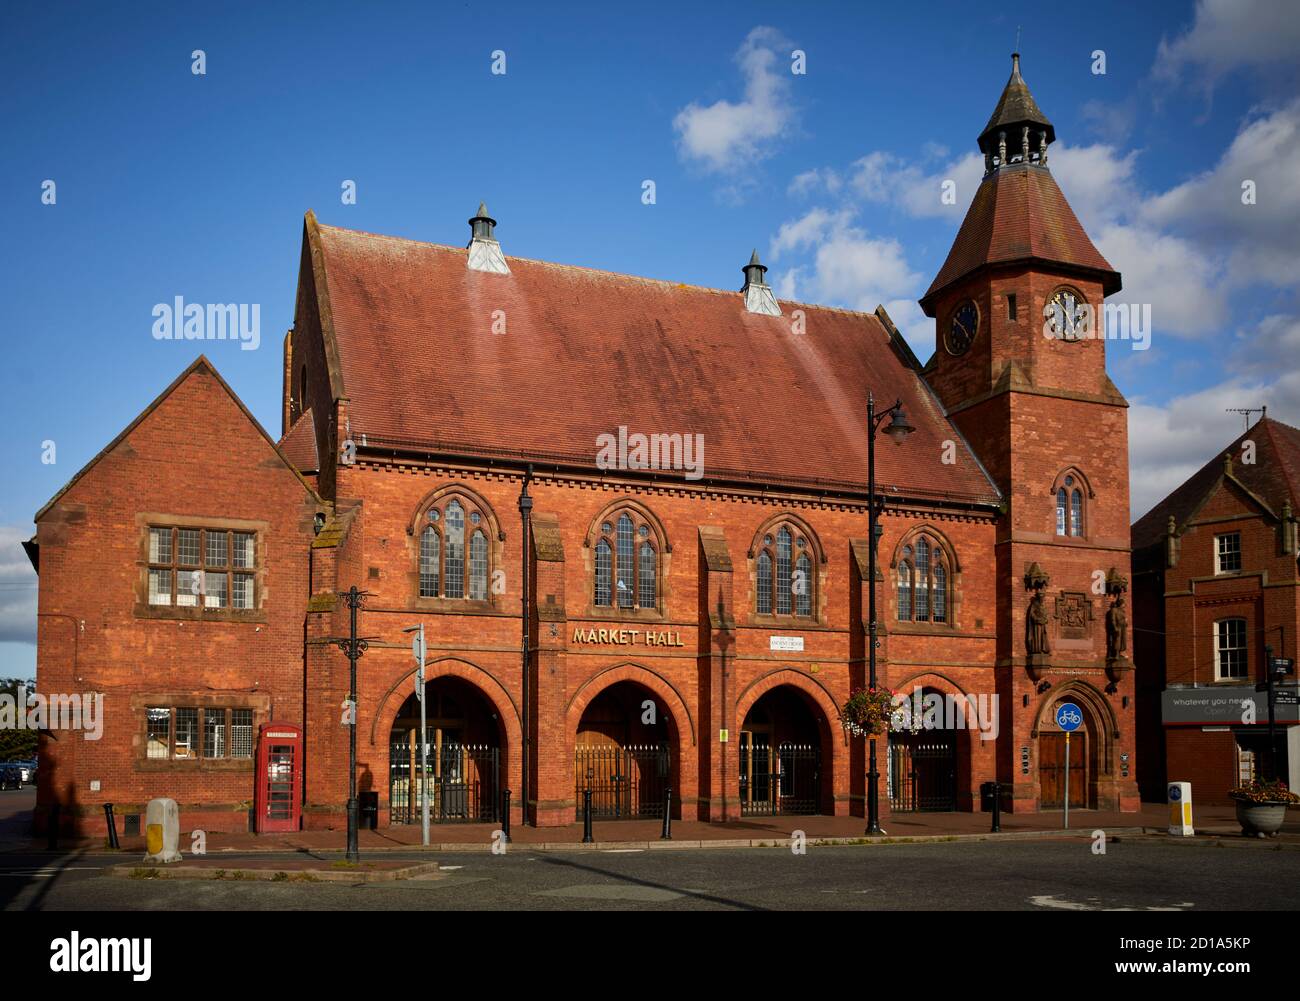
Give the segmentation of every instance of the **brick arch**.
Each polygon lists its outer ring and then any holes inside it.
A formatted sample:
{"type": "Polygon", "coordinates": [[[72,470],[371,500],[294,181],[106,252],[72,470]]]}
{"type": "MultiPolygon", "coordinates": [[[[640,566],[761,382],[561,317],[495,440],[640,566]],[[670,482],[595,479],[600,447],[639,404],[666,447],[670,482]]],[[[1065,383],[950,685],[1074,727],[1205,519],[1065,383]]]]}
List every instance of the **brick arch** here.
{"type": "Polygon", "coordinates": [[[925,522],[908,529],[900,538],[895,546],[890,563],[891,570],[896,567],[903,548],[911,543],[919,535],[925,535],[930,538],[944,551],[951,570],[954,574],[961,574],[962,567],[955,547],[944,532],[931,522],[925,522]]]}
{"type": "Polygon", "coordinates": [[[505,533],[501,523],[492,505],[482,494],[465,484],[453,481],[433,489],[422,498],[416,506],[406,527],[406,535],[415,537],[426,512],[429,508],[449,495],[459,494],[468,499],[484,513],[488,521],[488,536],[498,542],[505,541],[505,533]]]}
{"type": "Polygon", "coordinates": [[[583,546],[586,550],[592,548],[600,535],[599,527],[605,520],[613,520],[614,515],[625,509],[630,509],[643,518],[656,536],[655,545],[662,553],[670,554],[674,551],[665,526],[657,514],[646,504],[631,496],[624,496],[604,506],[590,522],[584,537],[583,546]]]}
{"type": "MultiPolygon", "coordinates": [[[[513,764],[522,747],[522,734],[519,710],[512,697],[492,675],[472,663],[453,657],[444,657],[425,664],[426,683],[444,677],[457,677],[475,686],[496,712],[504,730],[508,756],[513,764]]],[[[411,691],[398,698],[393,697],[403,686],[411,687],[417,668],[411,668],[393,682],[380,701],[380,707],[372,723],[370,741],[372,748],[377,746],[377,737],[390,731],[400,709],[411,691]]]]}
{"type": "Polygon", "coordinates": [[[567,708],[567,721],[566,738],[569,743],[573,743],[585,709],[596,696],[613,685],[623,681],[631,681],[641,685],[660,697],[668,708],[678,735],[678,742],[683,744],[681,720],[685,720],[690,746],[695,746],[697,742],[695,722],[684,699],[675,687],[660,674],[638,664],[627,662],[604,669],[590,678],[580,686],[571,699],[567,708]]]}
{"type": "Polygon", "coordinates": [[[762,547],[761,542],[765,534],[786,523],[796,527],[807,539],[813,551],[816,563],[823,565],[827,564],[828,558],[819,536],[808,521],[794,512],[784,509],[764,520],[753,535],[747,554],[748,559],[753,560],[762,547]]]}
{"type": "MultiPolygon", "coordinates": [[[[737,697],[734,717],[738,726],[743,726],[743,722],[750,709],[764,694],[784,684],[798,690],[812,701],[821,712],[822,722],[834,744],[834,724],[842,718],[840,710],[828,689],[820,682],[794,669],[782,667],[774,669],[751,682],[737,697]]],[[[842,742],[847,746],[848,736],[841,726],[842,742]]]]}
{"type": "Polygon", "coordinates": [[[1074,679],[1048,689],[1040,698],[1035,711],[1031,735],[1036,738],[1041,730],[1048,707],[1067,697],[1075,697],[1092,713],[1099,730],[1098,736],[1102,738],[1108,752],[1119,731],[1118,721],[1111,705],[1102,692],[1086,681],[1074,679]]]}
{"type": "Polygon", "coordinates": [[[903,691],[903,686],[912,686],[914,682],[921,681],[921,688],[932,688],[939,691],[944,691],[944,685],[953,690],[947,693],[969,698],[969,694],[961,684],[942,672],[929,669],[922,669],[891,686],[897,695],[910,694],[903,691]],[[933,683],[926,683],[920,679],[937,679],[943,685],[937,685],[933,683]]]}

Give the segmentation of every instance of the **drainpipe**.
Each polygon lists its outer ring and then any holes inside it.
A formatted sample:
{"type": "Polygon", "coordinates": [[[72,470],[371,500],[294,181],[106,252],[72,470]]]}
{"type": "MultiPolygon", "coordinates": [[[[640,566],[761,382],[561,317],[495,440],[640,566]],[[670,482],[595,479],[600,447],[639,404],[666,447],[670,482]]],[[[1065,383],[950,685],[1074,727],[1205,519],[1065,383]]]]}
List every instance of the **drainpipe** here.
{"type": "Polygon", "coordinates": [[[518,502],[521,518],[521,625],[522,707],[523,711],[522,732],[521,820],[522,826],[528,826],[530,713],[529,670],[530,662],[529,639],[529,562],[530,520],[533,501],[527,490],[533,476],[533,465],[528,463],[518,502]]]}

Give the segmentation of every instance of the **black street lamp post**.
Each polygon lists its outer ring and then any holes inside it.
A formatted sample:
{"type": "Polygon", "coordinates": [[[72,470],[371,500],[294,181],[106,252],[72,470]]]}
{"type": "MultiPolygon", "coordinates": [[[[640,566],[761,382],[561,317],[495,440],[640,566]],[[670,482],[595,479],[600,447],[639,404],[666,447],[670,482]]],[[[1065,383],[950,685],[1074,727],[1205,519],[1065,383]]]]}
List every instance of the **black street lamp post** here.
{"type": "Polygon", "coordinates": [[[347,838],[346,859],[350,862],[359,862],[358,835],[358,806],[356,784],[356,764],[357,750],[356,729],[357,707],[357,660],[368,649],[369,639],[357,637],[357,613],[367,593],[359,590],[354,584],[345,595],[344,599],[350,610],[350,632],[348,638],[335,640],[340,649],[348,656],[350,668],[349,720],[349,791],[346,808],[347,816],[347,838]]]}
{"type": "MultiPolygon", "coordinates": [[[[906,420],[900,399],[890,408],[877,415],[875,410],[874,395],[869,392],[868,403],[868,496],[869,518],[869,645],[868,649],[869,687],[874,690],[877,684],[877,662],[878,630],[876,608],[876,582],[877,548],[882,529],[877,521],[884,499],[877,499],[875,480],[875,435],[887,416],[891,421],[885,432],[897,444],[901,444],[904,438],[915,430],[906,420]]],[[[868,804],[868,823],[866,835],[884,834],[879,823],[879,804],[876,736],[869,737],[868,804]]]]}

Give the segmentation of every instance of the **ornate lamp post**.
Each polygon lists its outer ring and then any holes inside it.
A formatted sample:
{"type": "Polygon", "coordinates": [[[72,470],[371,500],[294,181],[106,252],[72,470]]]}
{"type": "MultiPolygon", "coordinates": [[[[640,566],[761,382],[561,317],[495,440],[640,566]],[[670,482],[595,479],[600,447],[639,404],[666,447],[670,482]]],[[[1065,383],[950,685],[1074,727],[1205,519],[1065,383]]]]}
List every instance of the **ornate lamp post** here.
{"type": "Polygon", "coordinates": [[[333,641],[348,656],[350,667],[350,689],[348,709],[350,747],[349,752],[349,791],[346,808],[347,816],[347,838],[346,859],[350,862],[359,862],[358,835],[358,808],[356,784],[357,659],[368,649],[369,639],[357,637],[357,612],[367,594],[353,585],[343,597],[350,610],[350,637],[333,641]]]}
{"type": "MultiPolygon", "coordinates": [[[[882,530],[878,523],[879,514],[883,507],[883,498],[877,499],[875,480],[875,436],[887,416],[891,421],[884,432],[898,445],[916,429],[907,422],[900,399],[890,408],[876,415],[874,395],[869,392],[868,405],[868,495],[869,517],[869,644],[868,648],[869,688],[875,689],[877,682],[877,661],[878,629],[876,609],[876,582],[877,548],[882,530]]],[[[866,833],[870,835],[883,833],[879,823],[879,808],[876,736],[869,737],[868,806],[868,824],[866,833]]]]}

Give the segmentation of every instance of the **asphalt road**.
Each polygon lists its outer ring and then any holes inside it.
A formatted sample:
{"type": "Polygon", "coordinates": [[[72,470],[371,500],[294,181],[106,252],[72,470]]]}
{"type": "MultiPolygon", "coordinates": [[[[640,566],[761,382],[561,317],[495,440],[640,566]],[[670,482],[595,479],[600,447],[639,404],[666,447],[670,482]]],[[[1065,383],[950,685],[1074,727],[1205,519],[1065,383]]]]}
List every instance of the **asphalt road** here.
{"type": "Polygon", "coordinates": [[[124,861],[121,854],[0,854],[0,906],[7,910],[583,910],[1012,910],[1054,912],[1089,910],[1178,911],[1296,909],[1300,884],[1300,851],[1279,851],[1266,844],[1227,848],[1126,840],[1111,843],[1104,855],[1093,854],[1090,839],[812,848],[802,857],[784,849],[723,849],[627,852],[531,852],[520,847],[498,857],[486,853],[436,854],[446,876],[442,880],[350,885],[138,880],[104,877],[103,867],[124,861]],[[1242,886],[1252,887],[1247,902],[1242,886]]]}

